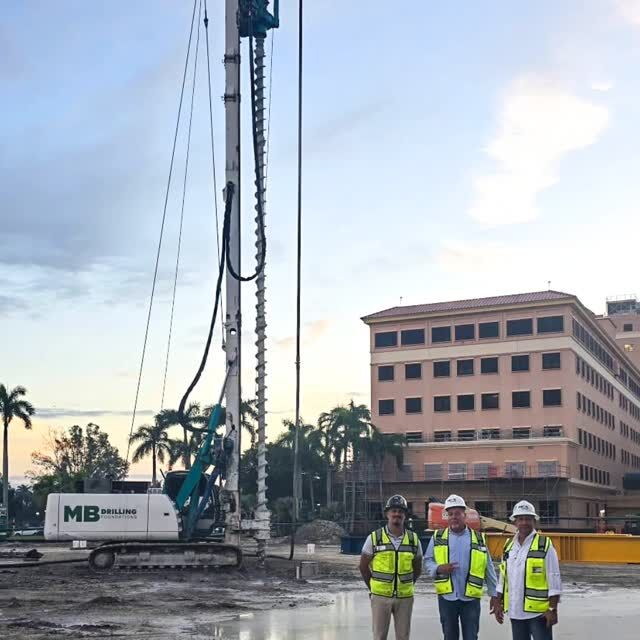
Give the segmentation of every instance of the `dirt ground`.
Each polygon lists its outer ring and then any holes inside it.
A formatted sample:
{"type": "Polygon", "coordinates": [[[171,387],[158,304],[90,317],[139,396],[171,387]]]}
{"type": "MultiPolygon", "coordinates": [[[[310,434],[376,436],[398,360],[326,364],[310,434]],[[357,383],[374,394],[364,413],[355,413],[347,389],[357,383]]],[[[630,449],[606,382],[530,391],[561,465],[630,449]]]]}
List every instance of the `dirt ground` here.
{"type": "MultiPolygon", "coordinates": [[[[185,570],[132,572],[116,571],[104,574],[93,574],[85,564],[52,565],[29,568],[11,568],[5,559],[0,559],[0,618],[0,637],[7,640],[27,638],[36,640],[55,638],[141,638],[152,639],[185,638],[212,640],[217,637],[215,630],[217,624],[272,610],[291,610],[293,616],[309,607],[315,609],[332,605],[338,594],[363,589],[357,570],[358,557],[341,555],[336,547],[316,547],[315,555],[307,555],[306,546],[296,549],[296,561],[314,560],[319,563],[320,575],[308,580],[295,581],[295,562],[269,557],[266,569],[258,569],[255,558],[247,557],[242,569],[221,571],[185,570]]],[[[577,594],[588,589],[590,593],[612,589],[640,590],[640,566],[618,566],[604,567],[564,565],[563,578],[566,590],[577,594]]],[[[63,547],[46,546],[43,560],[83,556],[86,551],[71,551],[63,547]]],[[[419,581],[417,593],[429,593],[434,589],[427,581],[419,581]]],[[[285,546],[270,547],[270,553],[285,556],[288,550],[285,546]]]]}

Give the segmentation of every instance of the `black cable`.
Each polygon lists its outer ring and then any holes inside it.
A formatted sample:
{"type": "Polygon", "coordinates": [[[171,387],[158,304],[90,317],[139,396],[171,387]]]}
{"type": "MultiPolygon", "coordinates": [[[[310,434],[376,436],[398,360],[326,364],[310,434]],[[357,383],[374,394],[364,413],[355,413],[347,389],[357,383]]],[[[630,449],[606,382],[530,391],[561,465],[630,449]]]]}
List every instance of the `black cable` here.
{"type": "Polygon", "coordinates": [[[160,234],[157,251],[150,299],[138,379],[128,443],[126,460],[128,461],[129,457],[131,442],[131,436],[133,432],[138,405],[141,382],[149,332],[153,303],[155,292],[163,237],[166,218],[171,181],[173,170],[184,92],[190,54],[195,16],[198,0],[194,0],[190,31],[184,69],[177,116],[167,184],[164,203],[160,234]]]}
{"type": "Polygon", "coordinates": [[[181,249],[186,194],[188,175],[194,103],[198,63],[198,59],[200,36],[200,30],[199,26],[202,9],[202,0],[200,0],[199,8],[197,37],[195,50],[190,109],[186,150],[182,197],[176,260],[170,317],[170,323],[167,346],[161,400],[161,409],[164,408],[164,402],[168,372],[175,306],[181,249]]]}
{"type": "Polygon", "coordinates": [[[300,416],[300,387],[301,373],[300,369],[301,361],[301,267],[302,245],[302,79],[303,57],[303,0],[299,0],[298,47],[298,132],[297,158],[297,281],[296,304],[296,369],[295,416],[294,471],[293,469],[294,495],[296,499],[294,506],[290,552],[289,559],[293,559],[295,543],[295,528],[297,523],[299,495],[297,495],[299,468],[299,438],[300,416]]]}
{"type": "Polygon", "coordinates": [[[237,280],[241,282],[249,282],[254,280],[263,272],[266,260],[266,239],[262,198],[263,190],[259,153],[259,146],[256,122],[258,115],[256,111],[255,80],[255,70],[253,44],[253,26],[251,8],[249,15],[250,15],[251,25],[249,33],[249,48],[251,99],[252,125],[252,137],[254,156],[254,161],[255,183],[258,195],[257,200],[257,210],[258,224],[261,246],[261,252],[258,261],[258,265],[255,272],[250,276],[246,277],[242,276],[234,269],[230,252],[229,243],[230,239],[227,238],[226,256],[227,266],[230,274],[237,280]]]}
{"type": "MultiPolygon", "coordinates": [[[[184,416],[184,409],[191,393],[198,383],[205,368],[207,362],[218,312],[221,294],[224,271],[226,249],[230,232],[230,227],[231,211],[235,190],[235,186],[232,182],[228,182],[226,186],[225,197],[225,208],[223,224],[223,236],[221,260],[219,267],[216,287],[214,307],[208,335],[203,355],[197,371],[193,379],[182,398],[179,405],[178,412],[180,416],[184,416]]],[[[187,430],[196,431],[196,429],[190,429],[187,426],[187,430]]]]}

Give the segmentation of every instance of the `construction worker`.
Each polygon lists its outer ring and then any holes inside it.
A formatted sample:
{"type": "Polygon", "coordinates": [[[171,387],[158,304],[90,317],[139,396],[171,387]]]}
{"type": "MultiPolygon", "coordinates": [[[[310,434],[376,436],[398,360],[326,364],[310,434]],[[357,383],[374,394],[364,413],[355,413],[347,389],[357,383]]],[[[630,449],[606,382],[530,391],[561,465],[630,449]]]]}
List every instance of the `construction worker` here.
{"type": "Polygon", "coordinates": [[[495,611],[497,621],[502,625],[504,618],[504,613],[508,613],[511,623],[513,640],[552,640],[552,628],[558,621],[558,604],[562,589],[558,558],[550,538],[535,530],[535,521],[540,519],[531,503],[523,500],[516,504],[510,519],[515,522],[518,532],[515,537],[505,541],[498,588],[499,598],[495,611]]]}
{"type": "Polygon", "coordinates": [[[497,603],[496,590],[497,577],[483,534],[470,529],[466,526],[466,504],[463,498],[457,495],[450,495],[446,500],[444,506],[449,526],[444,530],[435,531],[425,554],[425,566],[427,574],[434,580],[438,601],[440,619],[445,640],[458,640],[461,626],[463,640],[477,640],[479,630],[480,604],[485,583],[491,600],[491,613],[497,603]]]}
{"type": "Polygon", "coordinates": [[[393,615],[396,640],[408,640],[410,636],[411,620],[414,596],[414,585],[422,571],[422,550],[417,534],[405,528],[405,521],[408,511],[407,501],[400,495],[394,495],[388,499],[384,511],[387,522],[386,526],[371,533],[367,538],[364,544],[360,561],[360,572],[370,592],[373,634],[374,640],[387,640],[391,618],[393,615]]]}

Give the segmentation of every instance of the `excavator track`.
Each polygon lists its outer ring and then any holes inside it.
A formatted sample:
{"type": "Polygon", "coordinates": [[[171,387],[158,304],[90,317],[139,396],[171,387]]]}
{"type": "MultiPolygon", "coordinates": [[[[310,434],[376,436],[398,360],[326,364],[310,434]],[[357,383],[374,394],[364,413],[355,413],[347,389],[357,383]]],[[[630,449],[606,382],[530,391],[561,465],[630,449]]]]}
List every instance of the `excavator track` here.
{"type": "Polygon", "coordinates": [[[242,552],[239,547],[217,542],[200,541],[202,542],[108,542],[97,547],[89,554],[89,564],[91,569],[97,572],[115,569],[125,569],[134,570],[166,568],[176,569],[187,568],[215,569],[222,568],[238,568],[242,562],[242,552]]]}

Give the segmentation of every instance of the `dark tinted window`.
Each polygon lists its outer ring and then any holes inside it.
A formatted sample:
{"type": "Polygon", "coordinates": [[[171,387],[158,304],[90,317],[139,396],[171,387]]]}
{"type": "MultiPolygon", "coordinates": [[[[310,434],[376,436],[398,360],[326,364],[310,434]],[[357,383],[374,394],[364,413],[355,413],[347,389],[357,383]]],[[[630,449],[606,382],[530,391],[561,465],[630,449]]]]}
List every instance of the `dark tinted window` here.
{"type": "Polygon", "coordinates": [[[484,374],[498,373],[498,357],[491,357],[487,358],[481,358],[481,373],[484,374]]]}
{"type": "Polygon", "coordinates": [[[422,376],[422,367],[421,363],[413,363],[405,365],[405,379],[420,379],[422,376]]]}
{"type": "Polygon", "coordinates": [[[537,318],[537,332],[540,333],[561,332],[564,331],[564,316],[548,316],[550,317],[537,318]]]}
{"type": "Polygon", "coordinates": [[[482,408],[486,410],[493,409],[499,409],[499,393],[484,393],[481,398],[482,408]]]}
{"type": "Polygon", "coordinates": [[[512,357],[512,368],[511,366],[513,372],[524,371],[529,371],[529,355],[516,355],[512,357]]]}
{"type": "Polygon", "coordinates": [[[446,327],[432,327],[431,332],[431,337],[432,343],[451,342],[451,326],[446,327]]]}
{"type": "Polygon", "coordinates": [[[542,354],[542,369],[561,369],[561,355],[558,351],[553,353],[546,353],[542,354]]]}
{"type": "Polygon", "coordinates": [[[550,406],[558,406],[562,404],[562,394],[561,389],[554,389],[550,390],[543,390],[543,406],[547,407],[550,406]]]}
{"type": "Polygon", "coordinates": [[[433,373],[434,377],[450,377],[450,361],[441,361],[439,362],[433,362],[433,373]]]}
{"type": "Polygon", "coordinates": [[[507,336],[522,335],[529,335],[533,334],[533,319],[519,319],[517,320],[507,320],[507,336]]]}
{"type": "Polygon", "coordinates": [[[375,348],[392,347],[397,346],[397,332],[383,332],[375,334],[375,348]]]}
{"type": "Polygon", "coordinates": [[[395,410],[395,403],[393,399],[389,399],[385,400],[379,400],[379,404],[378,408],[379,415],[390,415],[394,414],[395,410]]]}
{"type": "Polygon", "coordinates": [[[623,327],[623,331],[628,332],[629,332],[633,331],[633,326],[634,325],[625,323],[623,327]]]}
{"type": "Polygon", "coordinates": [[[457,360],[457,375],[460,376],[469,375],[473,375],[474,371],[474,363],[473,359],[467,359],[463,360],[457,360]]]}
{"type": "Polygon", "coordinates": [[[401,345],[410,345],[425,344],[425,329],[412,329],[401,331],[401,345]]]}
{"type": "Polygon", "coordinates": [[[471,324],[467,324],[465,325],[459,325],[455,327],[455,341],[471,340],[475,339],[475,325],[471,324]]]}
{"type": "Polygon", "coordinates": [[[472,393],[467,395],[457,395],[457,407],[458,411],[469,411],[475,409],[475,397],[472,393]]]}
{"type": "Polygon", "coordinates": [[[422,413],[422,398],[405,398],[405,410],[407,414],[412,413],[422,413]]]}
{"type": "Polygon", "coordinates": [[[499,322],[488,322],[486,323],[479,323],[479,338],[495,338],[499,337],[499,322]]]}
{"type": "Polygon", "coordinates": [[[435,396],[434,399],[434,412],[449,412],[451,409],[451,403],[450,396],[435,396]]]}
{"type": "Polygon", "coordinates": [[[378,381],[394,381],[394,368],[393,364],[388,366],[378,366],[378,381]]]}
{"type": "Polygon", "coordinates": [[[513,391],[512,394],[512,408],[525,408],[530,407],[530,391],[513,391]]]}

